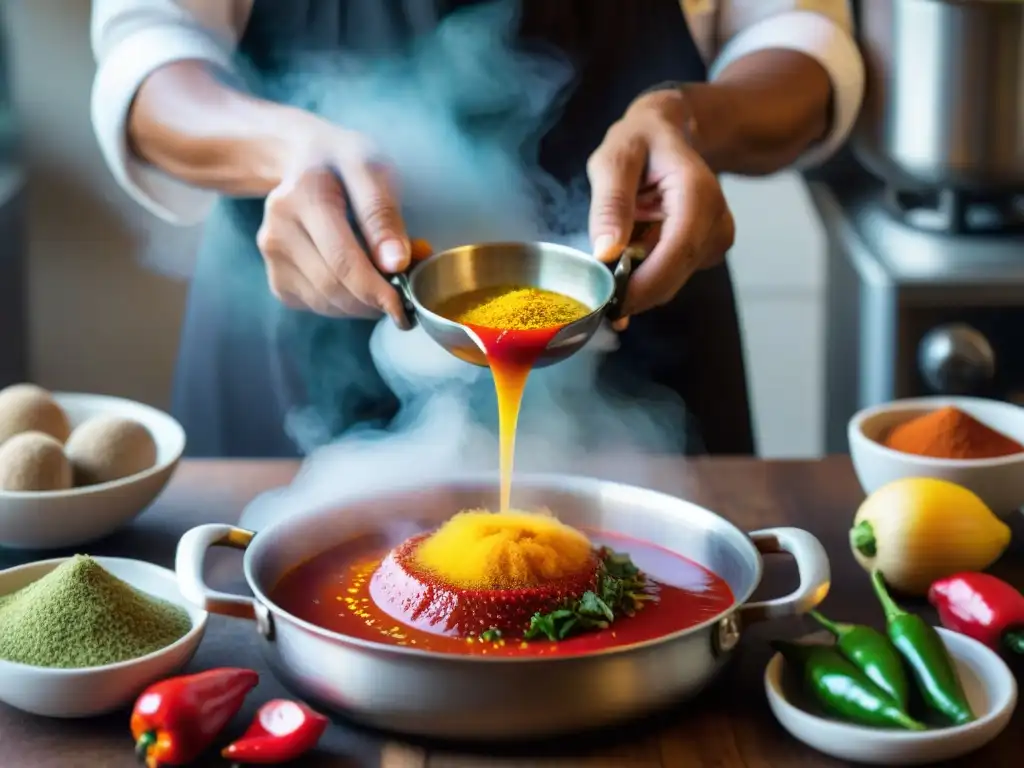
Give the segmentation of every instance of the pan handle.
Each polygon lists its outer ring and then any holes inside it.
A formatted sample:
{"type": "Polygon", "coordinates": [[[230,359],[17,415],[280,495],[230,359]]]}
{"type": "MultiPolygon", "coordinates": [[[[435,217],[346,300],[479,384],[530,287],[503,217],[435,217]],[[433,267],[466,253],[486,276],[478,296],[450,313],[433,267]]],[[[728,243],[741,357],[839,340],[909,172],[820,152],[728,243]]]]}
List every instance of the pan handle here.
{"type": "Polygon", "coordinates": [[[619,319],[631,276],[634,268],[649,255],[643,245],[638,243],[633,243],[625,248],[618,260],[612,268],[615,287],[612,300],[608,304],[606,310],[606,317],[612,321],[619,319]]]}
{"type": "Polygon", "coordinates": [[[606,318],[612,321],[620,319],[621,311],[633,270],[648,256],[648,239],[656,223],[643,221],[635,223],[630,239],[630,243],[623,251],[616,263],[608,266],[613,271],[614,293],[605,310],[606,318]]]}
{"type": "MultiPolygon", "coordinates": [[[[417,315],[413,298],[411,285],[408,272],[400,272],[390,276],[389,281],[398,293],[402,303],[409,329],[413,328],[417,322],[417,315]]],[[[409,269],[411,270],[412,264],[409,269]]]]}
{"type": "Polygon", "coordinates": [[[417,265],[435,255],[433,248],[427,241],[421,239],[412,241],[410,245],[412,250],[410,263],[403,272],[384,276],[396,291],[401,299],[407,325],[406,330],[414,328],[418,320],[415,301],[410,280],[410,276],[417,265]]]}
{"type": "Polygon", "coordinates": [[[818,606],[825,598],[830,588],[831,580],[829,559],[823,546],[815,536],[798,528],[782,527],[759,530],[748,534],[761,554],[786,553],[791,554],[797,563],[800,579],[799,587],[789,595],[760,602],[746,604],[741,609],[742,620],[746,623],[804,614],[818,606]]]}
{"type": "Polygon", "coordinates": [[[269,613],[264,606],[255,599],[214,590],[207,586],[203,573],[206,554],[211,547],[220,546],[244,551],[255,536],[254,532],[224,524],[206,524],[191,529],[184,534],[178,544],[175,561],[175,568],[179,589],[186,599],[211,613],[256,621],[261,632],[269,637],[271,630],[269,613]]]}

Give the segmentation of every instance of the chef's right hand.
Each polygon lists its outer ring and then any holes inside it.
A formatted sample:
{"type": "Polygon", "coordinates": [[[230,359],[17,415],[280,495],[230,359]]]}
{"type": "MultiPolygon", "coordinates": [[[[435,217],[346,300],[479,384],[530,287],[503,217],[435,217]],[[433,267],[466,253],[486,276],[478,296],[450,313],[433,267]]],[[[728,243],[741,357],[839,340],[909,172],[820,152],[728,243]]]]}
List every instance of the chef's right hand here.
{"type": "Polygon", "coordinates": [[[401,297],[385,276],[405,270],[411,261],[411,246],[401,218],[391,170],[378,156],[368,141],[357,134],[330,126],[309,149],[308,153],[266,198],[263,222],[257,234],[257,244],[265,262],[271,292],[289,307],[309,310],[322,315],[374,318],[385,312],[402,328],[407,324],[401,297]],[[369,255],[361,247],[348,222],[347,213],[350,205],[369,250],[369,255]]]}

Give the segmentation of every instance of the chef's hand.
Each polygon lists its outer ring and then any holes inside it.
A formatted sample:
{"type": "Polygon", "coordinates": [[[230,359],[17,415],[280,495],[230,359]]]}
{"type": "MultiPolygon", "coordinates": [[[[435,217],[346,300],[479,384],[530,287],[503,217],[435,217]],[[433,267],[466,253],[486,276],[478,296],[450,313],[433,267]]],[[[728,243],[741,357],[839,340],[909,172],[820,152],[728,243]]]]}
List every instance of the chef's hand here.
{"type": "Polygon", "coordinates": [[[384,276],[405,270],[414,254],[423,256],[420,243],[414,249],[405,230],[390,167],[379,159],[369,142],[357,134],[326,125],[310,140],[305,157],[297,158],[293,170],[266,198],[263,222],[257,234],[257,243],[265,262],[271,292],[289,307],[310,310],[321,315],[374,318],[385,312],[402,328],[407,323],[400,296],[384,276]],[[347,220],[350,205],[370,252],[364,252],[347,220]]]}
{"type": "Polygon", "coordinates": [[[684,128],[690,119],[686,98],[672,89],[645,94],[634,101],[621,119],[611,127],[587,165],[592,191],[589,231],[596,256],[608,262],[618,258],[638,222],[656,222],[651,234],[656,240],[652,251],[631,276],[618,329],[625,328],[629,316],[669,302],[696,271],[720,263],[736,237],[734,222],[717,177],[687,141],[684,128]]]}

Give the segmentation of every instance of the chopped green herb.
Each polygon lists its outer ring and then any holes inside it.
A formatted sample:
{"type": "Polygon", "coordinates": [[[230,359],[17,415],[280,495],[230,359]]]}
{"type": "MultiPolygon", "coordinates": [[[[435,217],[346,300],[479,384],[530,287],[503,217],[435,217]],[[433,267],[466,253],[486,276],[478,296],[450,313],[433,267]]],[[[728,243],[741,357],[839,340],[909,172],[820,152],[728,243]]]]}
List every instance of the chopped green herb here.
{"type": "Polygon", "coordinates": [[[502,636],[501,631],[493,627],[483,631],[480,635],[480,639],[486,642],[494,642],[500,640],[502,636]]]}
{"type": "Polygon", "coordinates": [[[596,590],[586,592],[576,601],[545,614],[535,613],[524,635],[525,640],[547,639],[553,641],[562,640],[576,633],[606,628],[619,617],[633,615],[645,601],[653,599],[651,583],[626,554],[615,552],[605,546],[599,552],[601,562],[598,572],[596,590]]]}
{"type": "Polygon", "coordinates": [[[641,574],[639,570],[632,561],[628,554],[614,552],[609,548],[605,547],[601,549],[602,560],[606,571],[610,575],[616,578],[625,579],[636,577],[641,574]]]}
{"type": "Polygon", "coordinates": [[[571,634],[578,625],[582,626],[579,619],[575,616],[566,620],[558,627],[557,634],[558,635],[557,639],[560,640],[564,639],[571,634]]]}
{"type": "Polygon", "coordinates": [[[604,600],[592,591],[587,591],[582,596],[579,601],[577,608],[577,613],[583,616],[598,619],[604,618],[609,622],[614,621],[615,616],[612,610],[604,600]]]}

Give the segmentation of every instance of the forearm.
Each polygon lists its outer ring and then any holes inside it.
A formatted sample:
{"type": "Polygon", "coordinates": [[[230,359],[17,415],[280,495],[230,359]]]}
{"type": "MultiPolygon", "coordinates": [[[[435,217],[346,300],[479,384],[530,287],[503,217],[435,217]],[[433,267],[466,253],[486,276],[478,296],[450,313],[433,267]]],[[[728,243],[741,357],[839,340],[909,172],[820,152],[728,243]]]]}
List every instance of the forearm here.
{"type": "Polygon", "coordinates": [[[817,61],[802,53],[788,50],[770,49],[755,52],[736,60],[712,82],[687,85],[684,90],[689,116],[688,125],[694,145],[715,172],[757,176],[773,173],[790,165],[828,132],[831,111],[832,85],[828,73],[817,61]]]}
{"type": "Polygon", "coordinates": [[[140,159],[189,184],[238,196],[263,196],[278,185],[297,156],[310,151],[321,128],[318,119],[306,112],[249,96],[223,83],[201,62],[185,61],[163,67],[148,77],[136,95],[128,118],[128,136],[131,149],[140,159]]]}

